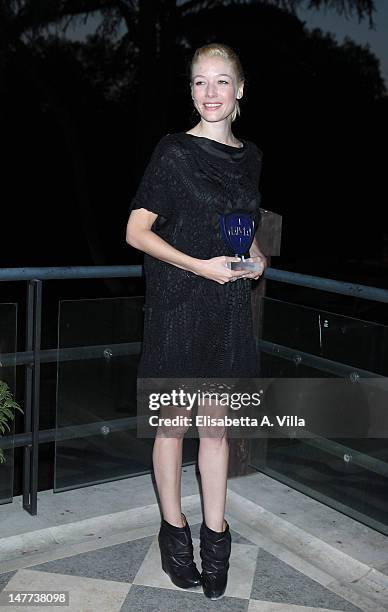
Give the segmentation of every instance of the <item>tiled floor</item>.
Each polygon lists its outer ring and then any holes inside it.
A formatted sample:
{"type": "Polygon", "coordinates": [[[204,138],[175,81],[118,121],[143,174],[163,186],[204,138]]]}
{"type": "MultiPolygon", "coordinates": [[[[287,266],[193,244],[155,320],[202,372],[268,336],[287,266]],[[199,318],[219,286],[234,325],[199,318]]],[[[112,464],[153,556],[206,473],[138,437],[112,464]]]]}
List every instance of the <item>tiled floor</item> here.
{"type": "MultiPolygon", "coordinates": [[[[159,551],[156,534],[70,556],[0,575],[0,588],[8,590],[69,590],[71,606],[64,608],[70,612],[119,612],[194,611],[211,610],[261,612],[278,611],[286,612],[331,610],[358,612],[362,610],[324,586],[231,529],[232,547],[228,585],[225,596],[217,601],[208,600],[199,588],[191,591],[179,589],[173,585],[167,575],[161,570],[159,551]]],[[[199,550],[199,523],[191,526],[197,564],[200,568],[199,550]]],[[[59,609],[61,608],[47,607],[33,607],[34,611],[59,609]]],[[[26,609],[12,606],[13,611],[26,609]]]]}
{"type": "MultiPolygon", "coordinates": [[[[21,497],[0,508],[0,590],[7,591],[68,591],[70,598],[69,612],[164,612],[168,610],[183,612],[207,610],[261,612],[343,611],[384,612],[388,611],[388,537],[263,474],[258,473],[228,481],[226,517],[232,529],[232,551],[227,592],[221,600],[209,601],[200,588],[189,591],[176,588],[161,568],[157,539],[160,522],[160,514],[149,475],[58,493],[47,491],[39,493],[38,515],[32,516],[23,510],[21,497]]],[[[196,560],[199,568],[199,533],[202,511],[195,469],[192,465],[182,471],[182,506],[192,530],[196,560]]],[[[59,612],[60,607],[34,607],[30,610],[59,612]]],[[[25,612],[29,607],[0,606],[0,610],[18,610],[25,612]]]]}

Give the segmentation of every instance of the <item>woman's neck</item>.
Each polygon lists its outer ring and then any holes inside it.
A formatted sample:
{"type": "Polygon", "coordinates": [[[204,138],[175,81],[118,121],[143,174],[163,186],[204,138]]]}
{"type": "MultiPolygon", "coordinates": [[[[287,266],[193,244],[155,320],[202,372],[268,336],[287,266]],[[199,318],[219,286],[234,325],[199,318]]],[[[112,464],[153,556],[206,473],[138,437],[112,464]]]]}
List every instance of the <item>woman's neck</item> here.
{"type": "Polygon", "coordinates": [[[195,127],[187,132],[196,136],[205,137],[217,141],[226,145],[240,147],[242,143],[236,139],[231,130],[230,125],[226,126],[208,125],[204,125],[200,121],[195,127]]]}

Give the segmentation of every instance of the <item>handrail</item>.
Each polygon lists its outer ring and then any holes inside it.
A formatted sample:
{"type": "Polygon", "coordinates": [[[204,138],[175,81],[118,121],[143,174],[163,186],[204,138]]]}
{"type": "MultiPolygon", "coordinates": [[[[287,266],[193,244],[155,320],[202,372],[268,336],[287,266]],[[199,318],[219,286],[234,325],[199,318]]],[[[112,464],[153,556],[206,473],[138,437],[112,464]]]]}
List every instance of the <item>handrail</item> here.
{"type": "Polygon", "coordinates": [[[123,277],[142,277],[142,265],[114,265],[112,266],[84,266],[62,267],[38,267],[16,268],[0,268],[0,281],[18,281],[58,279],[100,278],[123,277]]]}
{"type": "Polygon", "coordinates": [[[384,302],[388,302],[388,290],[369,286],[319,277],[283,270],[268,268],[264,275],[267,280],[272,280],[307,287],[324,291],[342,294],[374,301],[384,302]]]}
{"type": "MultiPolygon", "coordinates": [[[[117,265],[115,266],[85,266],[61,267],[0,268],[0,281],[40,280],[59,279],[98,278],[125,277],[142,277],[143,265],[117,265]]],[[[272,280],[350,296],[381,302],[388,302],[388,290],[375,287],[309,275],[268,267],[263,276],[268,280],[272,280]]]]}

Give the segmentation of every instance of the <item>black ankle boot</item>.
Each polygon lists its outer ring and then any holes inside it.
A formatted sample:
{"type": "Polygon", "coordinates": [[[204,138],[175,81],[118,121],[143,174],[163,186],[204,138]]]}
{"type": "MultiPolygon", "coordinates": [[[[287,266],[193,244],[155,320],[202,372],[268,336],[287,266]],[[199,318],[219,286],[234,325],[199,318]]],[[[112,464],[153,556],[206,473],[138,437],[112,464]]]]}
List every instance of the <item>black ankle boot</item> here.
{"type": "Polygon", "coordinates": [[[186,522],[185,526],[181,528],[172,525],[163,519],[161,525],[158,538],[161,554],[162,568],[169,576],[172,582],[177,586],[181,588],[189,588],[201,585],[201,576],[195,564],[193,556],[193,547],[190,528],[185,516],[182,514],[186,522]]]}
{"type": "Polygon", "coordinates": [[[224,594],[227,584],[227,577],[229,566],[229,559],[231,551],[231,536],[228,523],[226,523],[226,529],[222,532],[216,532],[206,526],[204,521],[201,526],[200,535],[200,554],[202,561],[202,573],[201,575],[203,588],[205,596],[211,599],[218,599],[224,594]]]}

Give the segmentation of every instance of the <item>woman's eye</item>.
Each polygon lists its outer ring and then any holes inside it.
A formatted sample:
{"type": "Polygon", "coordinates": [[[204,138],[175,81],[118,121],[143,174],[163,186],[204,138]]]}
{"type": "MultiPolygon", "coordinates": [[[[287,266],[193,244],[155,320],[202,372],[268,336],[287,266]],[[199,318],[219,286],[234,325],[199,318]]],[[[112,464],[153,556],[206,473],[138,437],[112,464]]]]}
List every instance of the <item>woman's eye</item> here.
{"type": "MultiPolygon", "coordinates": [[[[229,84],[229,82],[224,80],[219,80],[218,83],[227,84],[229,84]]],[[[204,83],[203,81],[199,81],[195,82],[195,85],[200,85],[204,83]]]]}

